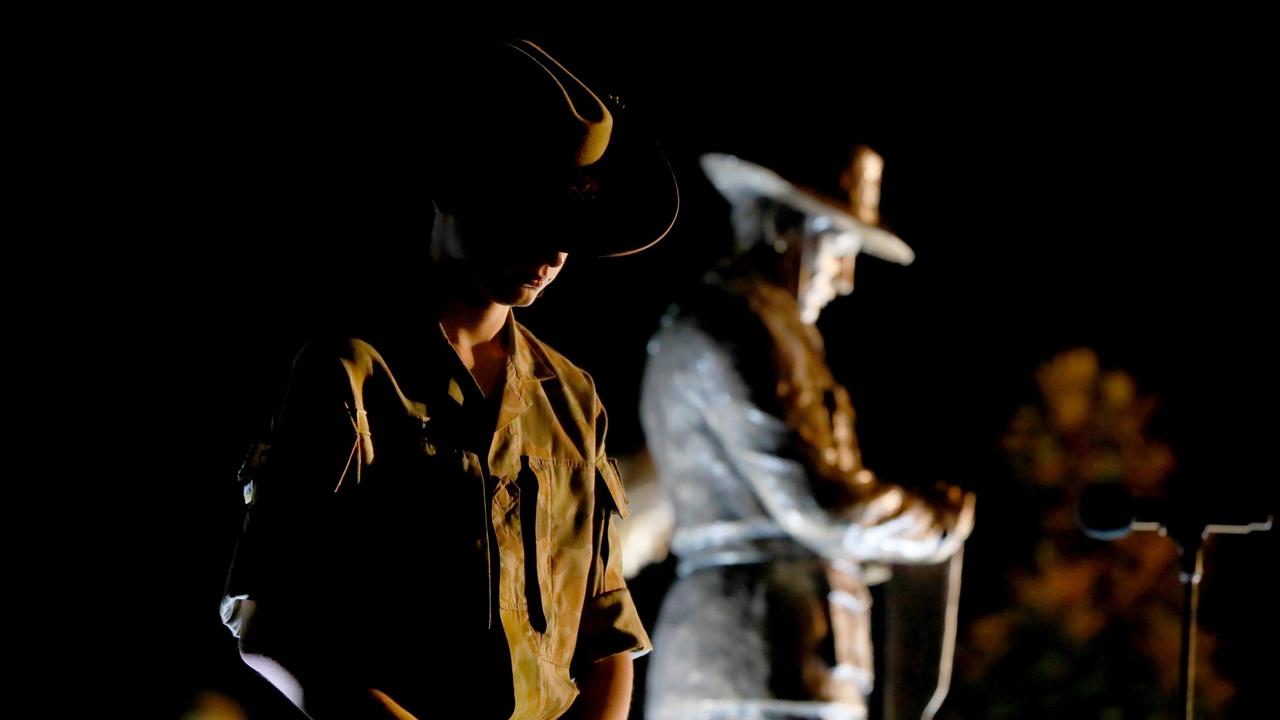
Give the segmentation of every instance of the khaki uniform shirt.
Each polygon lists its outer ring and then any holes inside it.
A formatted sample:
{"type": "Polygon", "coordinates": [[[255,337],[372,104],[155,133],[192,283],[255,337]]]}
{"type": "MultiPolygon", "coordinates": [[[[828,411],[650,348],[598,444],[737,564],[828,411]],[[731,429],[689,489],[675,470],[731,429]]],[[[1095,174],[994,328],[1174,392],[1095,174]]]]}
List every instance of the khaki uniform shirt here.
{"type": "Polygon", "coordinates": [[[460,705],[466,717],[555,718],[564,713],[579,692],[573,677],[592,662],[622,652],[641,654],[651,648],[623,578],[616,518],[627,514],[627,501],[616,465],[605,453],[606,416],[590,377],[517,323],[511,315],[502,331],[509,358],[500,397],[485,398],[436,323],[427,320],[421,333],[310,344],[296,360],[287,398],[271,437],[246,463],[246,494],[251,506],[229,580],[223,618],[236,630],[235,600],[253,597],[258,605],[243,634],[245,649],[273,656],[299,678],[308,710],[323,718],[323,706],[349,708],[375,697],[379,706],[393,702],[422,719],[460,705]]]}

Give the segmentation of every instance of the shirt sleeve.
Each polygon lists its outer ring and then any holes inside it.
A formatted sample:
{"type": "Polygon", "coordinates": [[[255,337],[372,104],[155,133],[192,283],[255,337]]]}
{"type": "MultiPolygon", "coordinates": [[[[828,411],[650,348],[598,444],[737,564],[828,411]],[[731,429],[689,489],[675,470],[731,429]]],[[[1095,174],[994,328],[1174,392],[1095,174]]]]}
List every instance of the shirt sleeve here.
{"type": "Polygon", "coordinates": [[[241,636],[240,603],[249,598],[260,604],[252,624],[258,626],[264,603],[280,608],[296,605],[298,600],[313,596],[320,586],[325,554],[325,505],[358,458],[352,458],[360,438],[346,399],[350,397],[349,381],[337,354],[314,342],[303,349],[294,360],[285,400],[267,439],[252,446],[239,472],[248,508],[227,579],[220,609],[223,621],[237,638],[241,636]]]}
{"type": "Polygon", "coordinates": [[[605,454],[603,441],[605,421],[604,409],[600,406],[597,424],[599,454],[595,462],[595,509],[593,515],[593,558],[588,580],[588,592],[579,631],[578,646],[575,655],[575,664],[594,662],[619,653],[628,652],[635,658],[650,652],[652,646],[627,587],[623,572],[622,544],[616,521],[627,516],[628,502],[616,462],[605,454]]]}

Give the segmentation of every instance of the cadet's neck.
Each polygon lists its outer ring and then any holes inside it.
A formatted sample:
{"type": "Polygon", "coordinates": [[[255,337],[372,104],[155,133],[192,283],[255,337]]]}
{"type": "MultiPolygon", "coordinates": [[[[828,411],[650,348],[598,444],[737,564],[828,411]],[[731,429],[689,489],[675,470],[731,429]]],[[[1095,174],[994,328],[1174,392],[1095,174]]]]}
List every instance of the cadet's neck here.
{"type": "Polygon", "coordinates": [[[501,344],[499,336],[510,310],[508,306],[491,301],[480,305],[469,304],[457,299],[450,299],[445,304],[440,315],[440,320],[451,343],[458,347],[470,348],[491,343],[501,344]]]}
{"type": "Polygon", "coordinates": [[[454,298],[447,301],[440,315],[440,321],[447,337],[464,365],[471,373],[482,393],[487,397],[491,396],[501,382],[506,362],[507,351],[503,344],[501,332],[510,308],[499,303],[487,302],[481,305],[471,305],[454,298]]]}

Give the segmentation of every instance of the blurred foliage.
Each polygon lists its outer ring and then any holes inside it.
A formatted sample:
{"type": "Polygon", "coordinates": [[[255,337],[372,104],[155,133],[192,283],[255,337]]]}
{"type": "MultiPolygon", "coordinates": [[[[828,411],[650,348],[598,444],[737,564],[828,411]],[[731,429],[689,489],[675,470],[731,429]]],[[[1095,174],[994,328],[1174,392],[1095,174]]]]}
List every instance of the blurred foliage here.
{"type": "MultiPolygon", "coordinates": [[[[1035,718],[1166,718],[1172,716],[1179,678],[1182,593],[1175,546],[1156,533],[1134,533],[1112,543],[1090,540],[1077,529],[1075,507],[1082,489],[1098,482],[1120,482],[1134,495],[1160,495],[1176,463],[1170,447],[1147,436],[1147,426],[1158,405],[1153,398],[1140,396],[1133,378],[1121,371],[1101,369],[1097,354],[1086,348],[1065,351],[1040,367],[1036,375],[1040,393],[1039,403],[1018,408],[1000,444],[1011,474],[1015,514],[1035,521],[1030,523],[982,517],[1002,543],[1013,543],[1003,603],[993,603],[994,611],[970,620],[957,650],[957,676],[940,718],[986,718],[992,720],[1035,718]]],[[[1217,640],[1201,631],[1197,648],[1197,716],[1220,717],[1235,690],[1209,662],[1217,640]]]]}

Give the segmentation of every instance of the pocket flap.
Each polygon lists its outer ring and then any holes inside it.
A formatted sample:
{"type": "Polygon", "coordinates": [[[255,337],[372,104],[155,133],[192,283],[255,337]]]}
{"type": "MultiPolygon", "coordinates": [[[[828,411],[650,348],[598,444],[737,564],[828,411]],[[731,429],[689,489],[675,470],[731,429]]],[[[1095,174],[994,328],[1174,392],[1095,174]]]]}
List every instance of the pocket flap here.
{"type": "Polygon", "coordinates": [[[615,459],[610,457],[596,463],[597,477],[606,487],[613,502],[615,510],[621,518],[627,518],[629,503],[615,459]]]}

